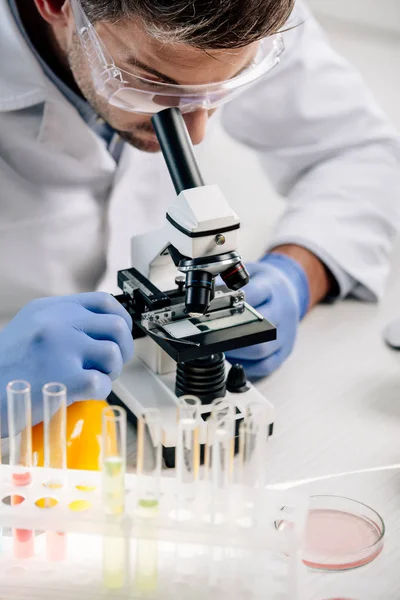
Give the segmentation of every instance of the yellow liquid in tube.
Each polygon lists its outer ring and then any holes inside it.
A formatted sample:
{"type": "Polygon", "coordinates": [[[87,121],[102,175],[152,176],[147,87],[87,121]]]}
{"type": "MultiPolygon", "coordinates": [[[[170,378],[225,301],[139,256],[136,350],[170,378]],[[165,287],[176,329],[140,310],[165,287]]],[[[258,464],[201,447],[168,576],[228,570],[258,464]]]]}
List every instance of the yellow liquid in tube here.
{"type": "Polygon", "coordinates": [[[123,513],[124,509],[125,491],[124,485],[125,471],[122,459],[119,457],[110,457],[104,461],[102,474],[103,500],[105,513],[111,515],[117,515],[123,513]]]}
{"type": "MultiPolygon", "coordinates": [[[[116,516],[124,513],[125,495],[125,466],[123,460],[118,456],[106,458],[103,464],[102,475],[103,501],[104,510],[107,515],[112,515],[116,516]]],[[[103,540],[103,582],[105,587],[109,590],[115,590],[120,589],[124,586],[126,569],[126,558],[127,554],[126,547],[127,542],[124,537],[110,536],[106,536],[103,540]]]]}

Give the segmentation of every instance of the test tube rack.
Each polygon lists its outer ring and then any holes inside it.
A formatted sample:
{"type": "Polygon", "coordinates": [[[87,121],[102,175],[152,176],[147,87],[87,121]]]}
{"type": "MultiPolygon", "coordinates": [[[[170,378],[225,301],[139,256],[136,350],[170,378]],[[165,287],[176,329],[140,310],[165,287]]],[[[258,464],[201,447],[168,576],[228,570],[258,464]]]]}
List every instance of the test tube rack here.
{"type": "Polygon", "coordinates": [[[22,486],[13,485],[15,468],[3,464],[0,468],[0,525],[2,533],[0,556],[0,596],[12,600],[71,600],[109,598],[160,600],[194,600],[206,598],[233,599],[303,600],[302,587],[304,568],[300,559],[301,541],[307,514],[307,497],[305,493],[279,492],[266,489],[255,490],[241,486],[232,486],[224,520],[210,519],[209,489],[205,481],[200,482],[192,512],[181,514],[176,508],[176,483],[173,478],[161,477],[161,495],[158,507],[138,507],[135,475],[127,474],[125,478],[126,497],[124,513],[107,516],[102,506],[102,472],[30,468],[30,484],[22,486]],[[30,559],[16,559],[13,552],[16,531],[34,531],[35,553],[30,559]],[[61,536],[66,555],[52,556],[48,546],[50,536],[61,536]],[[282,518],[282,507],[286,518],[292,525],[279,532],[275,524],[282,518]]]}

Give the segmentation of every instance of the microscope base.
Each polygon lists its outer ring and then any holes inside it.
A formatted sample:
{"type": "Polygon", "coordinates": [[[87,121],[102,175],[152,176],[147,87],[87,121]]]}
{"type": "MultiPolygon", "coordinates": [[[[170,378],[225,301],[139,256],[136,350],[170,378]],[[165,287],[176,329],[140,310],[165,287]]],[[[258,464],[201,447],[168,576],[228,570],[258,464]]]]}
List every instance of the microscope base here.
{"type": "MultiPolygon", "coordinates": [[[[148,409],[155,408],[160,411],[163,430],[162,434],[164,459],[167,467],[173,467],[177,432],[177,412],[178,400],[175,394],[175,372],[164,375],[157,375],[136,357],[124,368],[121,376],[113,385],[113,393],[125,407],[130,415],[137,419],[148,409]]],[[[234,394],[227,392],[225,398],[231,400],[236,406],[236,421],[240,422],[247,405],[252,402],[261,402],[267,407],[269,430],[269,435],[273,433],[274,415],[274,407],[255,387],[249,384],[249,389],[243,393],[234,394]]],[[[206,442],[206,425],[200,428],[200,441],[203,449],[206,442]]],[[[202,408],[203,420],[209,416],[211,405],[205,404],[202,408]]],[[[227,362],[227,372],[230,366],[227,362]]]]}

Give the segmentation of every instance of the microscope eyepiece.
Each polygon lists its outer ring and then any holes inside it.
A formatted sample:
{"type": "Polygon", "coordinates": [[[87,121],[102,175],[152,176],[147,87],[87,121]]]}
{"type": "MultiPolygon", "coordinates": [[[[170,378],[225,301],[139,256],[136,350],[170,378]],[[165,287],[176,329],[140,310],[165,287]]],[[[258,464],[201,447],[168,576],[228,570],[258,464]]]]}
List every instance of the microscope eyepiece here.
{"type": "Polygon", "coordinates": [[[249,282],[250,278],[249,274],[246,268],[242,262],[238,262],[238,263],[230,267],[224,272],[220,275],[227,287],[232,290],[238,290],[245,286],[249,282]]]}
{"type": "Polygon", "coordinates": [[[199,315],[201,316],[205,314],[213,297],[214,280],[212,274],[206,271],[198,270],[191,270],[186,273],[186,294],[185,303],[188,313],[193,316],[199,315]]]}

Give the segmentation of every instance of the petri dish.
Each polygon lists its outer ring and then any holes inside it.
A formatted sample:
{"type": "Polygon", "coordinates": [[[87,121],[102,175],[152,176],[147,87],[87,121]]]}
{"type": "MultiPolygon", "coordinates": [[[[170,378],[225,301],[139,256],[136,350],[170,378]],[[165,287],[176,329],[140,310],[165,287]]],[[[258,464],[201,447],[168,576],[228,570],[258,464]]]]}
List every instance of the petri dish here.
{"type": "MultiPolygon", "coordinates": [[[[305,565],[313,569],[328,571],[344,571],[358,568],[370,563],[381,553],[384,543],[385,527],[383,519],[375,510],[364,504],[346,497],[321,495],[311,497],[306,528],[302,560],[305,565]]],[[[281,531],[293,527],[292,523],[284,517],[275,523],[277,529],[281,531]]],[[[285,507],[282,511],[284,516],[285,507]]]]}

